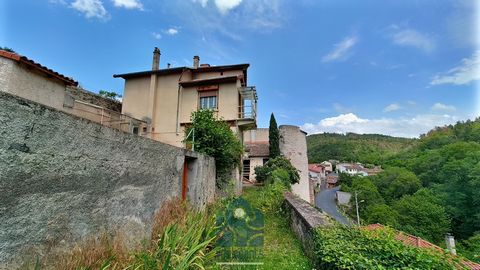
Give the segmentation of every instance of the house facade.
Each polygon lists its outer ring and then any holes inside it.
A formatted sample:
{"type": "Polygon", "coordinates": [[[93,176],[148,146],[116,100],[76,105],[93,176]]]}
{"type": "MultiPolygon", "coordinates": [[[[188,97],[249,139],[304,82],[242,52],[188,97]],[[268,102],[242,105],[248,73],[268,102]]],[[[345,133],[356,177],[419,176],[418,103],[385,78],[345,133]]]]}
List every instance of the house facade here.
{"type": "Polygon", "coordinates": [[[141,121],[121,114],[121,110],[122,104],[118,101],[106,98],[78,87],[78,82],[71,78],[61,74],[17,53],[0,50],[0,91],[2,91],[58,110],[114,128],[130,133],[134,133],[134,127],[146,125],[141,121]]]}
{"type": "Polygon", "coordinates": [[[336,165],[336,169],[338,173],[344,173],[354,176],[352,175],[368,176],[368,174],[366,170],[363,166],[359,164],[349,163],[340,163],[336,165]]]}
{"type": "Polygon", "coordinates": [[[244,144],[246,149],[244,158],[243,163],[243,180],[252,183],[256,183],[255,167],[263,166],[269,159],[269,128],[258,128],[250,130],[244,132],[243,137],[244,144]]]}
{"type": "Polygon", "coordinates": [[[192,67],[174,67],[160,68],[160,50],[156,47],[153,53],[153,62],[151,70],[113,75],[117,78],[123,78],[125,82],[123,100],[122,113],[146,122],[147,126],[142,128],[140,135],[175,146],[184,147],[185,127],[191,123],[191,113],[201,109],[210,109],[215,111],[216,116],[228,122],[235,133],[242,139],[242,132],[256,127],[256,114],[257,100],[256,87],[248,86],[247,75],[249,64],[243,64],[216,66],[211,66],[207,64],[200,64],[199,56],[194,56],[192,67]]]}

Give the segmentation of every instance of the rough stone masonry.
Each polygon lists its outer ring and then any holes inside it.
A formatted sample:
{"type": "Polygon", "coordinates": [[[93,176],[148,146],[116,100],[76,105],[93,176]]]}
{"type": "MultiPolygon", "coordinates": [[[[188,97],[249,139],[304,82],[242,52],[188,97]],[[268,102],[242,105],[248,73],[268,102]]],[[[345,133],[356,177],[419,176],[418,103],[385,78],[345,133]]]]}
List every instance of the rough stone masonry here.
{"type": "Polygon", "coordinates": [[[153,214],[169,198],[181,196],[184,161],[189,159],[188,200],[199,208],[214,198],[215,186],[215,167],[213,158],[106,127],[0,91],[0,268],[11,267],[22,254],[33,251],[43,255],[46,245],[63,245],[102,232],[122,231],[133,240],[148,238],[153,214]]]}

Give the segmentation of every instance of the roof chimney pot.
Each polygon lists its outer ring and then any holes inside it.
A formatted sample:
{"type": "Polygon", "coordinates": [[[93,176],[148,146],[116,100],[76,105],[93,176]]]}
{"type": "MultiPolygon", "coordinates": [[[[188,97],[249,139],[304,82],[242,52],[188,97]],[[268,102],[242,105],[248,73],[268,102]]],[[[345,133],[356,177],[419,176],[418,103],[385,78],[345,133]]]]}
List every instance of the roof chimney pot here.
{"type": "Polygon", "coordinates": [[[196,69],[200,66],[199,65],[200,57],[196,55],[193,57],[193,68],[196,69]]]}
{"type": "Polygon", "coordinates": [[[152,70],[159,70],[160,60],[160,55],[161,55],[160,51],[158,47],[155,47],[154,51],[153,52],[153,57],[152,70]]]}

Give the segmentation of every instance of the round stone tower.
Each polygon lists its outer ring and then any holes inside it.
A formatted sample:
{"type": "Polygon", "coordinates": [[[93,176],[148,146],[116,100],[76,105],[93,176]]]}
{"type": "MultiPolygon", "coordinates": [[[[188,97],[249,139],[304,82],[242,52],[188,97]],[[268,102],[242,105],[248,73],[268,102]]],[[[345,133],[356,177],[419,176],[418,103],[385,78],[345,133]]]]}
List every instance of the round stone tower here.
{"type": "Polygon", "coordinates": [[[313,197],[311,194],[311,189],[308,176],[308,159],[307,154],[306,133],[297,126],[287,125],[281,125],[279,128],[280,137],[279,144],[281,154],[290,160],[293,166],[299,170],[300,178],[300,182],[292,186],[293,193],[308,202],[313,203],[313,197]]]}

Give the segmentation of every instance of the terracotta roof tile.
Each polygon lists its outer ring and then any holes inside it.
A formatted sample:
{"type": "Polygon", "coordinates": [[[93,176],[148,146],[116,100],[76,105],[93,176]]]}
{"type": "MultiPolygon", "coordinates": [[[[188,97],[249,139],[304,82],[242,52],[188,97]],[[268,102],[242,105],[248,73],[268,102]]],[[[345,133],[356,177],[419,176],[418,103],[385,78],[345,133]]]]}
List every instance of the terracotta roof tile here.
{"type": "Polygon", "coordinates": [[[72,79],[50,69],[24,56],[19,55],[15,53],[9,52],[2,50],[0,50],[0,57],[2,57],[10,59],[27,65],[49,76],[53,77],[62,81],[66,84],[72,86],[77,86],[78,82],[72,79]]]}
{"type": "Polygon", "coordinates": [[[269,155],[269,143],[267,142],[253,142],[251,143],[246,143],[246,150],[248,153],[249,157],[268,157],[269,155]]]}
{"type": "MultiPolygon", "coordinates": [[[[421,248],[431,248],[443,252],[444,249],[423,239],[419,237],[404,233],[404,232],[396,230],[396,234],[395,239],[396,239],[404,243],[404,244],[421,248]]],[[[469,269],[476,270],[480,270],[480,264],[466,260],[462,260],[463,265],[469,269]]],[[[371,224],[364,227],[368,230],[372,230],[384,228],[386,226],[376,223],[378,224],[371,224]]]]}

